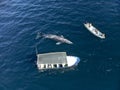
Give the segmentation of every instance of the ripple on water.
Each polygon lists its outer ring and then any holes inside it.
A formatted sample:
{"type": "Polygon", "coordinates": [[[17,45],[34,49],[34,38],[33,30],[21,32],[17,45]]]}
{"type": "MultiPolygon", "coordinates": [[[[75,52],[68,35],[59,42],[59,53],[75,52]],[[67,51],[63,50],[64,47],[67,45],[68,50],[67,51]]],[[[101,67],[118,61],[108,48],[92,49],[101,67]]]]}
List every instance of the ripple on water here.
{"type": "Polygon", "coordinates": [[[7,86],[4,84],[0,82],[0,90],[8,90],[7,86]]]}

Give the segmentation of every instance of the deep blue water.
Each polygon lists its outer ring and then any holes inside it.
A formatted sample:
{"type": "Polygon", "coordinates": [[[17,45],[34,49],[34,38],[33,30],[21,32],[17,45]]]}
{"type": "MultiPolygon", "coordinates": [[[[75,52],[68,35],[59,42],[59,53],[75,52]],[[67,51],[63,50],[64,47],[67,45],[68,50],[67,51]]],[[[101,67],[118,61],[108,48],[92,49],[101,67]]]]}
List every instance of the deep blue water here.
{"type": "Polygon", "coordinates": [[[60,0],[1,0],[0,3],[0,90],[120,90],[120,0],[60,0]],[[58,51],[66,51],[68,55],[74,55],[80,57],[81,61],[77,67],[69,70],[51,71],[40,72],[36,66],[36,61],[35,46],[38,44],[39,53],[58,51]],[[65,44],[59,45],[55,45],[55,41],[42,39],[38,40],[35,39],[37,31],[38,32],[50,33],[53,34],[62,35],[72,41],[75,45],[69,45],[65,44]],[[90,22],[102,32],[106,33],[106,39],[102,40],[92,35],[82,24],[87,21],[90,22]]]}

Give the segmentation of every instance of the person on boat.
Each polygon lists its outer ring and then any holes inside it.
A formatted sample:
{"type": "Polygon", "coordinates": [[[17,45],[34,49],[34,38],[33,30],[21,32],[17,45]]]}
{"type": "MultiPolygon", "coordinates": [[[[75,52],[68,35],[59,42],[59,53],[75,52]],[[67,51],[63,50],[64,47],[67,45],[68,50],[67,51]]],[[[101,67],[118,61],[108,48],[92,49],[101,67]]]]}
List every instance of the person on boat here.
{"type": "Polygon", "coordinates": [[[91,25],[93,24],[89,23],[90,26],[93,26],[91,25]]]}
{"type": "Polygon", "coordinates": [[[90,27],[90,23],[86,23],[88,24],[88,27],[90,27]]]}
{"type": "Polygon", "coordinates": [[[105,34],[102,34],[103,37],[105,37],[105,34]]]}
{"type": "Polygon", "coordinates": [[[90,28],[90,24],[88,22],[88,24],[90,28]]]}
{"type": "Polygon", "coordinates": [[[98,34],[98,31],[95,29],[96,34],[98,34]]]}
{"type": "Polygon", "coordinates": [[[93,25],[90,23],[88,23],[88,26],[91,27],[93,25]]]}

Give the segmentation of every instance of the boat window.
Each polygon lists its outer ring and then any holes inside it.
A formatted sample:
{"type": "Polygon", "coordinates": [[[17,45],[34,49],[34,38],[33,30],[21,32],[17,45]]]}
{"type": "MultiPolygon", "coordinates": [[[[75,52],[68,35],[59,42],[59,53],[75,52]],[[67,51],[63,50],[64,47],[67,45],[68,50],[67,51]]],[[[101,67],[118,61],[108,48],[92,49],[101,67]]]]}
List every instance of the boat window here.
{"type": "Polygon", "coordinates": [[[41,68],[41,65],[39,65],[39,68],[41,68]]]}
{"type": "Polygon", "coordinates": [[[51,64],[48,64],[48,67],[51,68],[52,67],[51,64]]]}
{"type": "Polygon", "coordinates": [[[46,65],[44,65],[44,68],[46,68],[46,65]]]}
{"type": "Polygon", "coordinates": [[[57,64],[52,65],[56,68],[57,68],[57,64]]]}
{"type": "Polygon", "coordinates": [[[62,68],[64,66],[61,64],[59,64],[59,67],[62,68]]]}
{"type": "Polygon", "coordinates": [[[63,65],[66,67],[68,67],[68,64],[63,65]]]}

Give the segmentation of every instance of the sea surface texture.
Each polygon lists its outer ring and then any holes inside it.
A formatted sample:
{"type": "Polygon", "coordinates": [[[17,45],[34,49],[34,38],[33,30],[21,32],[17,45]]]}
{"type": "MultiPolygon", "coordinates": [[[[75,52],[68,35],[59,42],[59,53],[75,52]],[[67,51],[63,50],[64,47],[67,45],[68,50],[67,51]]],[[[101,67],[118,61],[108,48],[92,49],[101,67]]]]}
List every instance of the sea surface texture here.
{"type": "Polygon", "coordinates": [[[120,0],[0,0],[0,90],[120,90],[120,0]],[[58,52],[65,51],[69,55],[78,56],[81,60],[77,67],[63,70],[49,70],[43,72],[37,69],[36,62],[37,57],[35,49],[37,45],[39,53],[54,52],[58,52]],[[73,45],[64,44],[56,45],[56,41],[51,40],[42,38],[35,40],[37,32],[40,32],[50,34],[62,35],[74,43],[73,45]],[[86,22],[90,22],[97,28],[102,32],[106,34],[106,39],[101,39],[97,37],[92,34],[82,24],[86,22]]]}

